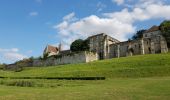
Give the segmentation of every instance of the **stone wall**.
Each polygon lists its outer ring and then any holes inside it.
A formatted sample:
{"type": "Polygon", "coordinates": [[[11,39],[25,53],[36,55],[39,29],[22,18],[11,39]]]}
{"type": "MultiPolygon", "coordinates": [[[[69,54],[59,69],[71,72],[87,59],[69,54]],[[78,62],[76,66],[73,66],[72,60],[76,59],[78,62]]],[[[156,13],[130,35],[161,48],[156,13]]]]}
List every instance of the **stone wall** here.
{"type": "Polygon", "coordinates": [[[121,57],[130,56],[134,55],[138,55],[142,54],[142,40],[135,40],[131,41],[128,41],[122,42],[115,44],[110,45],[110,57],[109,55],[110,58],[121,57]]]}
{"type": "Polygon", "coordinates": [[[90,49],[89,50],[93,52],[93,51],[98,53],[99,57],[99,59],[108,59],[109,57],[110,50],[109,52],[110,48],[109,50],[109,45],[121,42],[119,41],[118,40],[111,37],[103,33],[100,33],[102,34],[98,34],[90,37],[89,36],[87,40],[89,41],[89,45],[90,49]]]}
{"type": "MultiPolygon", "coordinates": [[[[151,38],[147,38],[136,40],[122,42],[115,44],[110,45],[110,56],[109,56],[110,58],[121,57],[136,55],[147,54],[163,53],[167,53],[168,51],[167,43],[164,37],[160,35],[156,36],[157,35],[153,35],[151,38]]],[[[157,34],[159,33],[154,33],[157,34]]]]}
{"type": "Polygon", "coordinates": [[[89,52],[84,51],[86,52],[72,53],[71,53],[67,55],[63,55],[59,57],[55,58],[56,57],[51,57],[45,60],[40,60],[38,59],[33,61],[33,66],[37,67],[42,66],[49,66],[60,65],[69,64],[84,63],[98,60],[98,56],[97,53],[89,52]]]}

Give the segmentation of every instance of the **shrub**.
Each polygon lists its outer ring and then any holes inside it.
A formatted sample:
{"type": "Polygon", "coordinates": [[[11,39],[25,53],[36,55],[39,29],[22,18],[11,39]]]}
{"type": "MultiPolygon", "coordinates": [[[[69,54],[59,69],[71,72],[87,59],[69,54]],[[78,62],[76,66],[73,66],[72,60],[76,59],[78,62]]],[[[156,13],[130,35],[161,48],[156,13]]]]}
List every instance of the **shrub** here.
{"type": "Polygon", "coordinates": [[[30,81],[25,81],[21,80],[19,81],[14,81],[7,84],[9,86],[14,86],[27,87],[33,87],[34,85],[34,83],[30,81]]]}
{"type": "Polygon", "coordinates": [[[4,64],[0,64],[0,70],[3,70],[4,69],[6,65],[4,64]]]}

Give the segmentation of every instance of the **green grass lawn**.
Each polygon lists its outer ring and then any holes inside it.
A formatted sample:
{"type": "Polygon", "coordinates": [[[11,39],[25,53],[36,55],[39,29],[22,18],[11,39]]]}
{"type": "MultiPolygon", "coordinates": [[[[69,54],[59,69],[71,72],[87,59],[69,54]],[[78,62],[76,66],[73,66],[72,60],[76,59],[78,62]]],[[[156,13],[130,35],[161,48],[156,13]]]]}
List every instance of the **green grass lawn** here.
{"type": "Polygon", "coordinates": [[[44,67],[26,68],[20,72],[4,71],[0,70],[0,76],[7,77],[77,77],[102,76],[106,77],[106,80],[90,80],[92,81],[86,80],[62,80],[28,79],[0,79],[0,100],[169,100],[170,98],[170,53],[166,54],[144,55],[128,57],[105,60],[98,61],[84,64],[78,64],[64,65],[58,66],[44,67]],[[16,82],[21,82],[24,81],[33,84],[32,86],[28,87],[24,87],[12,85],[16,82]]]}
{"type": "MultiPolygon", "coordinates": [[[[154,78],[136,78],[138,79],[130,78],[129,78],[108,79],[104,81],[75,81],[53,81],[45,81],[46,86],[40,87],[17,87],[0,85],[0,100],[169,100],[170,96],[170,77],[156,77],[154,78]]],[[[38,82],[44,82],[44,80],[42,80],[38,82]]]]}
{"type": "Polygon", "coordinates": [[[78,64],[64,65],[48,67],[27,68],[20,72],[14,72],[4,71],[0,70],[0,76],[13,77],[11,76],[20,77],[26,76],[30,77],[32,76],[36,77],[40,76],[57,77],[74,77],[93,76],[104,76],[108,78],[127,77],[145,77],[166,76],[170,76],[170,53],[166,54],[163,54],[147,55],[134,56],[130,57],[118,58],[106,60],[99,61],[83,64],[78,64]]]}

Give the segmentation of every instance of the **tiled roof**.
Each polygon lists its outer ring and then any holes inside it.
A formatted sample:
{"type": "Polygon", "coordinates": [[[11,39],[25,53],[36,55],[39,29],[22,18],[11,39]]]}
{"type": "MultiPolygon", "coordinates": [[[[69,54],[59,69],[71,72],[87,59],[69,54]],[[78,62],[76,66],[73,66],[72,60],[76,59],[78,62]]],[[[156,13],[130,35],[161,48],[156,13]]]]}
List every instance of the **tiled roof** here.
{"type": "Polygon", "coordinates": [[[159,26],[152,26],[151,28],[144,32],[147,33],[157,31],[159,30],[159,26]]]}
{"type": "Polygon", "coordinates": [[[58,52],[58,48],[50,45],[47,46],[48,50],[47,48],[48,51],[46,52],[53,52],[57,53],[58,52]]]}

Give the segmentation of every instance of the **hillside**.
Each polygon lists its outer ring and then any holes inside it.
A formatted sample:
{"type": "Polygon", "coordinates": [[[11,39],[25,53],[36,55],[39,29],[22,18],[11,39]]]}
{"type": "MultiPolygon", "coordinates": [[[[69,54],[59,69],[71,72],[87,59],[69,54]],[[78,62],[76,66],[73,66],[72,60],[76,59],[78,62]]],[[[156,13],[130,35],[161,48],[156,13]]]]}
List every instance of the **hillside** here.
{"type": "Polygon", "coordinates": [[[98,61],[84,64],[80,64],[64,65],[58,66],[44,67],[26,68],[20,72],[4,71],[0,70],[0,76],[3,77],[86,77],[93,76],[95,77],[102,76],[106,77],[106,80],[58,80],[36,79],[12,79],[8,78],[4,79],[0,79],[0,99],[7,100],[55,100],[56,98],[59,100],[119,100],[169,100],[170,98],[170,54],[155,54],[153,55],[143,55],[130,57],[120,58],[114,58],[114,59],[98,61]]]}
{"type": "Polygon", "coordinates": [[[22,71],[20,72],[0,71],[0,76],[9,77],[46,77],[76,77],[103,76],[109,78],[128,77],[147,77],[166,76],[170,76],[170,53],[166,54],[157,54],[147,55],[143,55],[128,57],[116,58],[107,60],[103,60],[84,64],[75,64],[65,65],[46,67],[42,67],[26,68],[22,71]]]}

